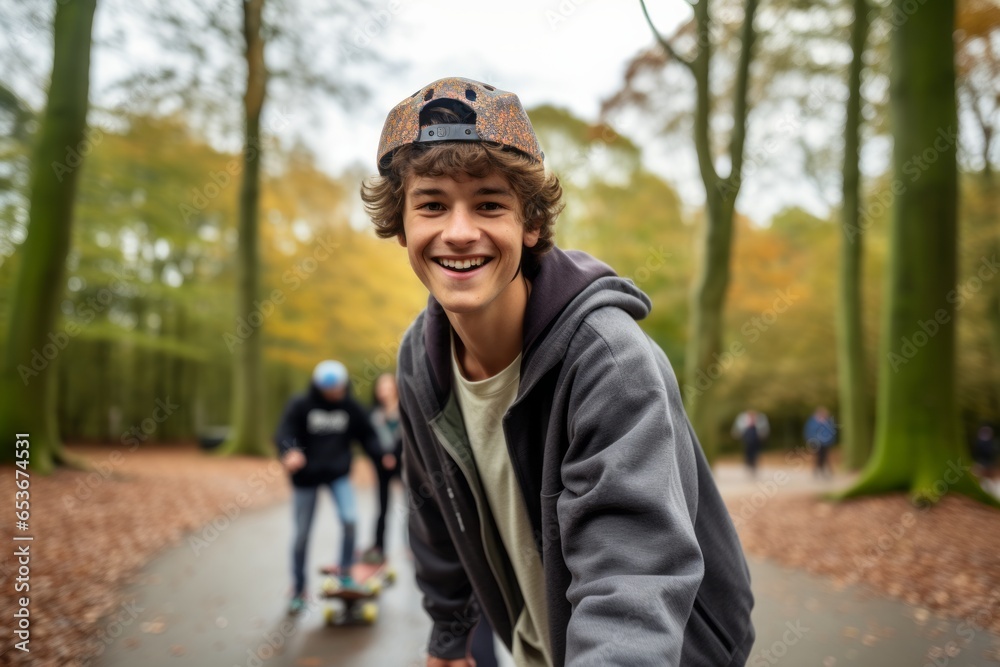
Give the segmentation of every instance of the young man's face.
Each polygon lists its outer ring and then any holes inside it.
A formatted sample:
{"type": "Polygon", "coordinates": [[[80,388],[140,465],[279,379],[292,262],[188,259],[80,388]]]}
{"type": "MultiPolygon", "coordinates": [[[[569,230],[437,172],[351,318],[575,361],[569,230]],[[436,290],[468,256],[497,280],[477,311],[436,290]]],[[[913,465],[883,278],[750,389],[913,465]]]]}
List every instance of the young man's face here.
{"type": "Polygon", "coordinates": [[[457,314],[468,314],[486,309],[503,295],[518,271],[524,246],[533,247],[538,241],[538,231],[525,233],[520,217],[520,204],[504,176],[494,174],[485,178],[411,177],[406,184],[403,216],[405,237],[399,237],[400,244],[407,248],[411,265],[417,276],[446,311],[457,314]]]}

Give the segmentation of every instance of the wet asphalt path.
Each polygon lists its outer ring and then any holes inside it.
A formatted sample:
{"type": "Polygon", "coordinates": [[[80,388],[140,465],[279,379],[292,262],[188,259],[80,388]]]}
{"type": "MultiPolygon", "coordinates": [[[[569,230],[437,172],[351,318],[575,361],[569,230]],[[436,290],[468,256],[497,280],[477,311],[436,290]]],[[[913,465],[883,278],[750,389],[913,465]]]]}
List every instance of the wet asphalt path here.
{"type": "MultiPolygon", "coordinates": [[[[398,581],[380,596],[380,619],[374,626],[326,627],[323,618],[323,602],[312,601],[308,611],[292,620],[284,615],[290,587],[289,561],[292,532],[290,502],[241,515],[197,554],[187,540],[166,551],[144,568],[140,582],[125,592],[141,612],[107,648],[95,664],[101,667],[169,667],[192,665],[203,667],[418,667],[425,663],[423,650],[429,627],[402,540],[401,489],[395,488],[388,537],[398,581]]],[[[876,598],[854,588],[835,590],[827,580],[751,559],[758,640],[748,665],[755,667],[770,665],[840,667],[844,666],[901,667],[983,667],[1000,665],[1000,637],[945,619],[933,617],[898,602],[876,598]],[[947,649],[950,640],[961,650],[947,649]]],[[[329,495],[320,494],[310,548],[310,590],[315,591],[322,584],[317,565],[334,561],[339,533],[329,495]]],[[[373,489],[359,489],[359,547],[370,545],[376,501],[373,489]]]]}
{"type": "MultiPolygon", "coordinates": [[[[125,592],[142,611],[96,663],[104,667],[160,667],[184,665],[240,667],[356,667],[424,664],[423,648],[431,624],[420,606],[420,594],[413,582],[413,568],[402,542],[401,488],[395,488],[387,538],[398,581],[380,596],[378,622],[371,626],[328,627],[322,613],[328,603],[314,595],[324,579],[317,571],[319,564],[336,562],[340,532],[329,493],[320,492],[309,549],[309,588],[312,598],[305,613],[289,618],[284,611],[291,590],[290,553],[292,534],[292,510],[290,502],[242,515],[197,553],[187,540],[165,552],[143,569],[141,581],[125,592]]],[[[359,491],[359,548],[371,544],[377,500],[371,488],[359,491]]]]}

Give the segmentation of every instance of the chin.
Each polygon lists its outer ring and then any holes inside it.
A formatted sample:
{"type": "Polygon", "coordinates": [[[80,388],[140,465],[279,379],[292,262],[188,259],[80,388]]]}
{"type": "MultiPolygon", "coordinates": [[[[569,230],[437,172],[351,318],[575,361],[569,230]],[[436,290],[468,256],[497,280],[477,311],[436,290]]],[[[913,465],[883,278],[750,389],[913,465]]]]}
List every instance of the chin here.
{"type": "Polygon", "coordinates": [[[439,302],[444,310],[450,313],[461,315],[472,313],[482,308],[484,304],[482,301],[465,295],[455,296],[451,296],[443,295],[439,297],[435,294],[435,299],[439,302]]]}
{"type": "Polygon", "coordinates": [[[466,314],[480,310],[495,300],[497,295],[491,293],[491,291],[480,286],[470,289],[463,289],[445,288],[440,285],[434,285],[435,289],[429,289],[430,292],[446,311],[457,314],[466,314]]]}

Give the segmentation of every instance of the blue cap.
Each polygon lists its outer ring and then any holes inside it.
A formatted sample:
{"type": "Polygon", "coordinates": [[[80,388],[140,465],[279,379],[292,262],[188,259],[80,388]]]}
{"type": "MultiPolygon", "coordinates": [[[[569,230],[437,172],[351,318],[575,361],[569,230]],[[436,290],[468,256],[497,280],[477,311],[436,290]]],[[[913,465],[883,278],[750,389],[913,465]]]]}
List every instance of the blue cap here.
{"type": "Polygon", "coordinates": [[[341,388],[347,385],[348,379],[348,372],[345,366],[339,361],[328,360],[324,360],[315,367],[313,374],[313,383],[321,390],[327,390],[341,388]]]}

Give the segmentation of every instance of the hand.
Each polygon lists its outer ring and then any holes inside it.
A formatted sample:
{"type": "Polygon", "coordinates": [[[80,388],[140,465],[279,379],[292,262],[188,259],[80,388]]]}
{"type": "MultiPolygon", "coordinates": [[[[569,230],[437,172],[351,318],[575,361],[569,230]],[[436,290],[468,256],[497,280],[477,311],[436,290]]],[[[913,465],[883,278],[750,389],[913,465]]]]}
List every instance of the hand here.
{"type": "Polygon", "coordinates": [[[287,451],[281,460],[282,464],[289,473],[293,474],[306,465],[306,459],[304,454],[301,450],[294,448],[287,451]]]}
{"type": "Polygon", "coordinates": [[[395,469],[397,464],[397,458],[392,454],[384,454],[381,460],[383,468],[390,471],[395,469]]]}
{"type": "Polygon", "coordinates": [[[475,662],[471,657],[455,660],[449,660],[428,656],[426,667],[477,667],[475,662]]]}

